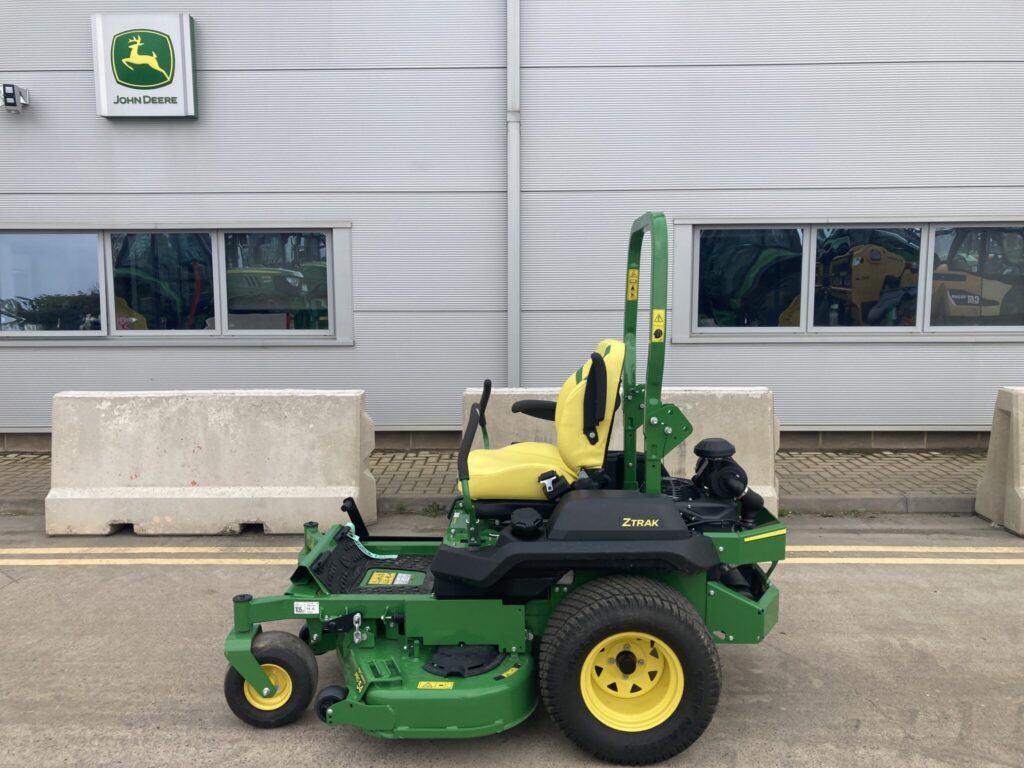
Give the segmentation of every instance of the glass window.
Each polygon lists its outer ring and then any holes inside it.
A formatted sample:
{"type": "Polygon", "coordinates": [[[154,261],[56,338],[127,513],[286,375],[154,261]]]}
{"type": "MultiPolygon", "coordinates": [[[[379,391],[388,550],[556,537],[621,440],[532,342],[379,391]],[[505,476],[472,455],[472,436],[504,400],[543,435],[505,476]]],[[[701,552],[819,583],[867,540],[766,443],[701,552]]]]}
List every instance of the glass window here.
{"type": "Polygon", "coordinates": [[[164,233],[113,233],[110,237],[114,294],[114,313],[117,331],[188,331],[216,329],[214,274],[210,233],[164,233]]]}
{"type": "Polygon", "coordinates": [[[935,229],[935,246],[930,317],[932,326],[1024,326],[1024,227],[948,227],[935,229]]]}
{"type": "Polygon", "coordinates": [[[701,229],[699,237],[698,264],[698,325],[702,327],[799,327],[803,239],[803,230],[799,228],[775,228],[771,229],[701,229]]]}
{"type": "Polygon", "coordinates": [[[101,317],[97,234],[84,233],[0,233],[0,333],[40,331],[101,331],[101,317]]]}
{"type": "Polygon", "coordinates": [[[814,267],[814,300],[813,323],[819,327],[916,326],[921,237],[921,228],[818,228],[816,237],[814,267]]]}
{"type": "Polygon", "coordinates": [[[328,260],[327,237],[326,232],[225,233],[225,260],[228,314],[228,328],[233,330],[284,331],[328,330],[329,326],[328,260]]]}

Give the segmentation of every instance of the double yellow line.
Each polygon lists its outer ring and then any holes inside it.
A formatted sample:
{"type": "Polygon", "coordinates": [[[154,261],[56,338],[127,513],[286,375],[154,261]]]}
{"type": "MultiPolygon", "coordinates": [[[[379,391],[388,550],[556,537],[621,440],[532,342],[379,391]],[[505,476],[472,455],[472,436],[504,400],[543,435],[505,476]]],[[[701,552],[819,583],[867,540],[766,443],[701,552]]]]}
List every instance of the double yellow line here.
{"type": "Polygon", "coordinates": [[[832,565],[854,564],[871,565],[898,565],[903,566],[930,565],[983,566],[1024,566],[1024,546],[974,546],[874,545],[788,545],[786,564],[832,565]],[[830,556],[788,556],[795,552],[825,553],[830,556]],[[858,556],[836,556],[848,552],[858,553],[858,556]],[[1018,557],[994,557],[992,556],[1012,554],[1018,557]],[[988,557],[969,557],[969,555],[988,555],[988,557]],[[954,558],[947,555],[959,555],[954,558]]]}
{"type": "Polygon", "coordinates": [[[131,547],[94,546],[90,547],[42,547],[0,548],[0,566],[136,565],[285,565],[295,567],[298,546],[279,547],[223,546],[153,546],[131,547]],[[235,556],[227,557],[171,557],[167,555],[230,555],[235,556]],[[255,555],[280,553],[286,557],[239,557],[236,555],[255,555]],[[81,555],[122,555],[119,557],[81,557],[81,555]],[[144,557],[123,557],[123,555],[153,555],[144,557]],[[74,555],[80,557],[56,557],[74,555]]]}
{"type": "MultiPolygon", "coordinates": [[[[161,565],[256,566],[271,565],[294,566],[298,549],[294,546],[152,546],[36,547],[0,548],[0,566],[57,566],[80,565],[84,566],[161,565]]],[[[908,566],[935,565],[970,566],[1024,566],[1024,546],[959,546],[837,545],[788,545],[786,565],[885,565],[908,566]]]]}

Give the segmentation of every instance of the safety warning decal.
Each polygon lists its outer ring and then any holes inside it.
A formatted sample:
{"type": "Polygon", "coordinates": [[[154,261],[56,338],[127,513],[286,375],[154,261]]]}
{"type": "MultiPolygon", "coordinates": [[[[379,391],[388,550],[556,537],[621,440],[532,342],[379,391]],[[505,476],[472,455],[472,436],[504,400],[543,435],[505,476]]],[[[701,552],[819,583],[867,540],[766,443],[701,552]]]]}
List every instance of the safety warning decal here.
{"type": "Polygon", "coordinates": [[[499,674],[494,677],[495,680],[499,680],[506,679],[517,673],[521,667],[521,665],[517,663],[505,671],[499,674]]]}
{"type": "Polygon", "coordinates": [[[371,574],[367,584],[370,585],[394,585],[397,574],[393,572],[376,571],[371,574]]]}
{"type": "Polygon", "coordinates": [[[449,690],[454,688],[454,681],[420,681],[417,685],[417,689],[434,690],[449,690]]]}
{"type": "Polygon", "coordinates": [[[638,298],[639,274],[639,269],[635,268],[629,268],[627,274],[627,288],[626,297],[627,301],[636,301],[638,298]]]}
{"type": "Polygon", "coordinates": [[[663,309],[656,309],[651,310],[651,341],[654,343],[663,343],[665,339],[666,311],[663,309]]]}
{"type": "Polygon", "coordinates": [[[293,603],[294,615],[319,615],[319,602],[315,601],[297,601],[293,603]]]}

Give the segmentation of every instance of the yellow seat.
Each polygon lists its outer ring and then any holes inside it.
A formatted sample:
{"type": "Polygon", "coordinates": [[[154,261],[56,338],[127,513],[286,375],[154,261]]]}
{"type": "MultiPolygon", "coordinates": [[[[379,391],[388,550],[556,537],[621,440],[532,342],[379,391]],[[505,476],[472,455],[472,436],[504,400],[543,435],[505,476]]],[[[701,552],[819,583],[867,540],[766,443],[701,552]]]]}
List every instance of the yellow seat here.
{"type": "Polygon", "coordinates": [[[566,379],[560,391],[555,411],[557,445],[535,442],[514,444],[498,449],[480,449],[470,452],[468,459],[470,496],[474,499],[507,500],[546,500],[543,486],[537,478],[552,470],[570,483],[574,482],[582,469],[597,469],[603,466],[618,396],[625,351],[624,343],[616,340],[604,340],[598,344],[595,352],[603,360],[606,379],[602,416],[596,425],[586,425],[586,391],[593,367],[593,359],[589,360],[566,379]],[[585,426],[592,427],[589,434],[585,426]]]}

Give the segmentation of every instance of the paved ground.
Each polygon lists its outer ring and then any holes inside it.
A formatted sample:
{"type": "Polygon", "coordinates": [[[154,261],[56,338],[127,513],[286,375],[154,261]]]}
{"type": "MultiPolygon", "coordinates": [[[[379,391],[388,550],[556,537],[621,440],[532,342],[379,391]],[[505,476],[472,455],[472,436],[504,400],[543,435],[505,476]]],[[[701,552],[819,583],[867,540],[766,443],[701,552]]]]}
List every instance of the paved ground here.
{"type": "MultiPolygon", "coordinates": [[[[778,453],[777,466],[782,507],[791,511],[837,513],[857,510],[871,512],[972,512],[976,484],[984,466],[985,452],[923,450],[856,452],[824,451],[786,451],[778,453]]],[[[369,467],[376,478],[381,513],[442,510],[453,496],[456,480],[456,451],[441,450],[381,451],[373,452],[369,467]]],[[[49,488],[49,456],[45,454],[0,453],[0,511],[41,511],[41,502],[49,488]]]]}
{"type": "MultiPolygon", "coordinates": [[[[1020,768],[1024,763],[1024,600],[1019,589],[1024,570],[1024,542],[968,517],[903,515],[870,519],[804,517],[791,519],[791,558],[776,571],[783,601],[780,624],[761,646],[721,648],[725,685],[716,718],[696,745],[668,765],[716,768],[727,766],[881,768],[1020,768]]],[[[95,539],[47,539],[39,516],[0,517],[0,745],[0,766],[277,765],[284,759],[296,765],[386,766],[405,768],[513,765],[531,768],[594,765],[559,735],[543,711],[507,734],[464,742],[387,742],[348,728],[328,730],[309,711],[298,724],[276,731],[258,731],[236,721],[223,702],[221,644],[229,622],[231,594],[280,592],[288,578],[290,557],[276,549],[297,547],[298,537],[139,539],[125,534],[95,539]],[[61,548],[94,546],[155,548],[157,565],[137,563],[146,553],[66,553],[61,548]],[[225,546],[222,553],[169,554],[168,547],[225,546]],[[174,556],[194,564],[174,564],[174,556]]],[[[391,517],[390,529],[439,529],[443,519],[391,517]]],[[[320,657],[321,686],[342,681],[333,658],[320,657]]]]}

